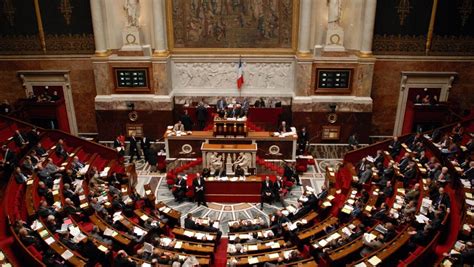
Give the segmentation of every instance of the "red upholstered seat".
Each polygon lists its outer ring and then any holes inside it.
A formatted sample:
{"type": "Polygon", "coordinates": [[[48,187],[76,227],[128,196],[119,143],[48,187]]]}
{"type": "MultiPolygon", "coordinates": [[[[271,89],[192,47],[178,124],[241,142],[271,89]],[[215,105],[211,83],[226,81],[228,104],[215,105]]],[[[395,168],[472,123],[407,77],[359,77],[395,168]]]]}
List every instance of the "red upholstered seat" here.
{"type": "Polygon", "coordinates": [[[304,172],[306,172],[308,169],[306,164],[300,164],[302,165],[297,165],[296,170],[301,173],[304,172]]]}
{"type": "Polygon", "coordinates": [[[33,256],[41,261],[42,261],[43,257],[41,253],[37,250],[35,246],[31,245],[26,248],[31,252],[33,256]]]}

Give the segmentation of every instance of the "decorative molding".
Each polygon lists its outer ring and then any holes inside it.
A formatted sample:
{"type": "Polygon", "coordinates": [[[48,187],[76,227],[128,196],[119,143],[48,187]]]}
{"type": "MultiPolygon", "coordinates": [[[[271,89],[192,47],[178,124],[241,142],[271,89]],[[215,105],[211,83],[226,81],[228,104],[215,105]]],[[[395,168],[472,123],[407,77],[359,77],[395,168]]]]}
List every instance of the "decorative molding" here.
{"type": "MultiPolygon", "coordinates": [[[[47,47],[46,53],[51,54],[93,54],[95,50],[94,38],[93,34],[71,34],[67,35],[46,35],[45,39],[47,47]]],[[[23,54],[45,54],[42,50],[40,42],[37,35],[29,35],[27,36],[0,36],[0,54],[14,55],[23,54]]]]}
{"type": "Polygon", "coordinates": [[[95,110],[129,110],[128,104],[133,103],[135,106],[135,110],[173,110],[173,98],[170,96],[142,94],[143,95],[135,94],[113,94],[111,95],[99,95],[95,97],[95,110]]]}
{"type": "Polygon", "coordinates": [[[336,112],[372,112],[373,102],[372,97],[343,96],[322,95],[317,95],[319,96],[295,97],[294,96],[293,101],[292,110],[294,112],[331,112],[330,105],[332,104],[336,104],[336,112]]]}

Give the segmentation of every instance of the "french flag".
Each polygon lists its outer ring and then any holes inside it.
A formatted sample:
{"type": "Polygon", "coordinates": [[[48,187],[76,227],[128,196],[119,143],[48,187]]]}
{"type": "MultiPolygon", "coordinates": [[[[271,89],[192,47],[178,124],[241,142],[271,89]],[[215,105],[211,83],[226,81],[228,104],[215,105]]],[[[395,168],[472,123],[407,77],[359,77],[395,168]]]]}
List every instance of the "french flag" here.
{"type": "Polygon", "coordinates": [[[240,57],[239,61],[238,74],[237,82],[237,86],[239,90],[241,89],[244,83],[243,68],[242,60],[240,57]]]}

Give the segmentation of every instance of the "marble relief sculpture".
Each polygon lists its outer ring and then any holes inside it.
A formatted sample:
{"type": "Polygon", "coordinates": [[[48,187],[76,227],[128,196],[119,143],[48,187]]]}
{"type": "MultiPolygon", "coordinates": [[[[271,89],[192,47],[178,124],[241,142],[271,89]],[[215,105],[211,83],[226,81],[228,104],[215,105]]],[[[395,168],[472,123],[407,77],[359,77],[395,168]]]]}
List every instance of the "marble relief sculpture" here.
{"type": "Polygon", "coordinates": [[[337,26],[340,26],[341,12],[342,8],[342,4],[341,0],[328,0],[328,24],[330,28],[337,28],[337,26]]]}

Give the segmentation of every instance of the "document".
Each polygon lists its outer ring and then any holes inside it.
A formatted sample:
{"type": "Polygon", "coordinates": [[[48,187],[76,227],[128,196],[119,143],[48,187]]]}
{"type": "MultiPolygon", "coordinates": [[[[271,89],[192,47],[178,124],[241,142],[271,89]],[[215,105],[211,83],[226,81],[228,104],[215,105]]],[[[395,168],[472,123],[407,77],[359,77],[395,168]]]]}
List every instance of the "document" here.
{"type": "Polygon", "coordinates": [[[65,259],[66,260],[68,260],[74,256],[74,255],[70,250],[66,250],[65,252],[61,254],[61,257],[65,259]]]}
{"type": "Polygon", "coordinates": [[[253,258],[248,258],[248,263],[251,264],[257,264],[259,261],[257,257],[251,257],[253,258]]]}
{"type": "Polygon", "coordinates": [[[374,256],[372,257],[367,261],[374,266],[376,266],[382,262],[377,256],[374,256]]]}

